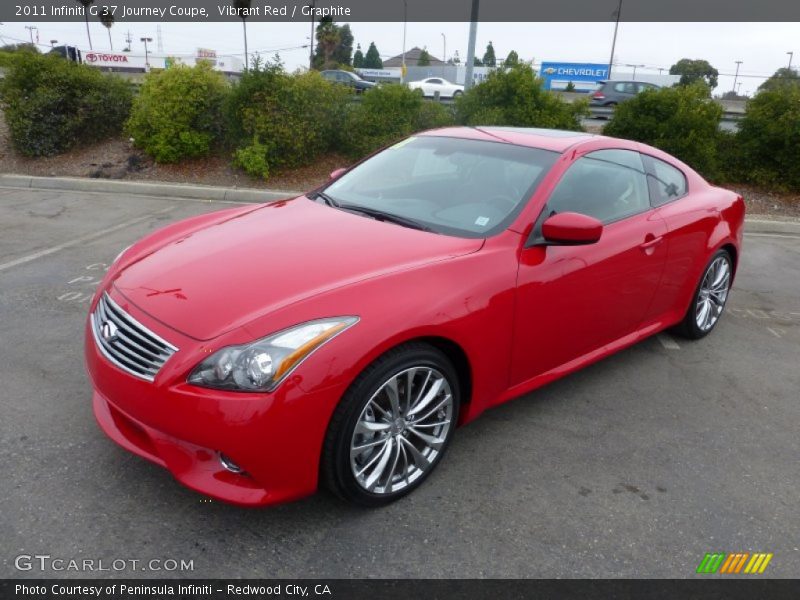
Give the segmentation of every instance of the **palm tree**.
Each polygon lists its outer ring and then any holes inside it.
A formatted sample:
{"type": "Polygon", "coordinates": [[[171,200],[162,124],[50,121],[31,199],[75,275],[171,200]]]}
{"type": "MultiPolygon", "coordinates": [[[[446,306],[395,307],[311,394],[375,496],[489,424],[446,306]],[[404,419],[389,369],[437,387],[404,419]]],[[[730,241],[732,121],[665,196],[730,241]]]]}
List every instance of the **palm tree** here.
{"type": "Polygon", "coordinates": [[[248,44],[246,23],[247,13],[251,6],[251,0],[234,0],[233,5],[238,12],[243,24],[244,39],[245,59],[245,71],[249,68],[248,44]]]}
{"type": "Polygon", "coordinates": [[[89,22],[88,18],[89,14],[88,7],[94,3],[94,0],[75,0],[84,7],[84,13],[86,25],[87,35],[89,42],[90,50],[93,50],[89,26],[89,22]]]}
{"type": "Polygon", "coordinates": [[[99,18],[103,25],[107,28],[108,32],[109,39],[110,49],[113,53],[113,43],[111,33],[111,29],[114,24],[115,20],[114,16],[110,13],[102,12],[99,18]]]}

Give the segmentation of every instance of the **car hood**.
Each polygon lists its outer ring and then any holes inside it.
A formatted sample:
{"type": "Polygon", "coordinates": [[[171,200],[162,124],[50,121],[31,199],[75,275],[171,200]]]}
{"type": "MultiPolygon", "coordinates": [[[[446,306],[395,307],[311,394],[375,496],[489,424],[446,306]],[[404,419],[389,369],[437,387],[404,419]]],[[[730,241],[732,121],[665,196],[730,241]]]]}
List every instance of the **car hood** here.
{"type": "Polygon", "coordinates": [[[421,231],[379,221],[319,204],[304,197],[267,205],[234,218],[217,222],[173,239],[168,243],[123,267],[114,281],[115,289],[143,311],[171,328],[198,340],[209,340],[275,310],[317,294],[359,281],[477,251],[485,240],[458,238],[421,231]]]}

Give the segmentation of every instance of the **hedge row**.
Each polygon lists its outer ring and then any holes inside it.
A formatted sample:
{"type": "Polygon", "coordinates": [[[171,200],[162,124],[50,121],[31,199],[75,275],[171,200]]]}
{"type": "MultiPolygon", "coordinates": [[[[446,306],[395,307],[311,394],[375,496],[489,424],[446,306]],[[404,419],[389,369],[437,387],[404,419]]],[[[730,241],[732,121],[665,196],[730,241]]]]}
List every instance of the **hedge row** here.
{"type": "MultiPolygon", "coordinates": [[[[233,85],[205,64],[150,73],[134,99],[130,86],[122,80],[53,56],[19,53],[2,58],[7,74],[0,86],[0,102],[5,111],[13,145],[26,156],[44,156],[64,152],[74,146],[127,132],[138,146],[159,162],[173,162],[221,151],[232,157],[234,164],[255,176],[267,178],[272,170],[306,165],[333,149],[357,159],[416,131],[455,124],[542,127],[578,130],[589,109],[585,101],[569,104],[544,91],[532,68],[527,63],[495,71],[449,106],[423,100],[419,93],[397,84],[382,85],[366,92],[355,103],[348,89],[328,82],[315,72],[287,74],[281,64],[258,61],[233,85]]],[[[707,87],[692,85],[645,92],[618,107],[604,133],[647,143],[670,152],[713,180],[749,182],[780,189],[800,190],[800,85],[789,85],[759,93],[750,103],[736,135],[719,131],[722,108],[710,100],[707,87]]]]}
{"type": "Polygon", "coordinates": [[[56,56],[19,52],[2,56],[2,65],[6,72],[4,79],[0,80],[0,104],[3,109],[13,145],[23,155],[32,157],[47,156],[65,152],[76,146],[97,141],[119,134],[131,110],[132,94],[131,86],[119,78],[108,77],[95,69],[66,61],[56,56]]]}
{"type": "Polygon", "coordinates": [[[612,119],[604,130],[605,134],[639,141],[661,148],[687,163],[714,182],[748,182],[776,190],[800,190],[800,85],[787,85],[760,92],[748,103],[746,113],[736,133],[721,131],[719,127],[723,112],[721,106],[710,99],[708,88],[701,84],[642,92],[633,99],[618,106],[612,119]]]}

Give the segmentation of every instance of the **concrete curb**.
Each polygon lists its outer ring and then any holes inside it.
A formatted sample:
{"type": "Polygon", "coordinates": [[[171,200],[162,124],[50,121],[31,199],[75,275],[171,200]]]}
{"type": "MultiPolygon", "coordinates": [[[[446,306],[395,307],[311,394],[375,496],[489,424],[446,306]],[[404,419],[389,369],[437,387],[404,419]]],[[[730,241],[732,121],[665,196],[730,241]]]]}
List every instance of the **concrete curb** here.
{"type": "Polygon", "coordinates": [[[59,177],[41,177],[1,174],[0,179],[0,187],[9,187],[42,190],[56,190],[86,192],[115,193],[178,198],[254,203],[274,201],[299,195],[303,192],[276,190],[265,190],[174,184],[155,182],[137,182],[102,179],[59,177]]]}
{"type": "MultiPolygon", "coordinates": [[[[0,174],[0,187],[20,188],[42,190],[54,190],[113,193],[232,202],[257,203],[273,201],[298,196],[303,192],[277,190],[264,190],[176,184],[155,182],[151,183],[101,179],[58,177],[40,177],[5,174],[0,174]]],[[[768,215],[751,214],[746,217],[745,233],[800,235],[800,218],[784,217],[775,217],[768,215]]]]}

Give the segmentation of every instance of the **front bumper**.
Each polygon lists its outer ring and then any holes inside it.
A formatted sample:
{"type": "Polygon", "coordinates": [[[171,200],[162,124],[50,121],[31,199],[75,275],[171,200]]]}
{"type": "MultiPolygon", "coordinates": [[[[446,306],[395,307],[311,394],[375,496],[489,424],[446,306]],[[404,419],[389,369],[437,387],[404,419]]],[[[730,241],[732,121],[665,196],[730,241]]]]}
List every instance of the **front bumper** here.
{"type": "Polygon", "coordinates": [[[184,349],[198,344],[187,338],[183,339],[126,302],[125,309],[151,329],[178,342],[182,350],[168,360],[153,382],[138,379],[109,362],[97,347],[88,322],[85,332],[85,361],[93,388],[93,408],[98,424],[109,437],[124,448],[168,469],[179,482],[203,494],[230,503],[247,506],[261,506],[288,501],[312,494],[317,490],[320,457],[327,424],[343,390],[334,385],[321,390],[305,391],[301,386],[303,376],[290,377],[272,393],[257,394],[217,391],[185,384],[186,371],[198,358],[187,357],[184,349]],[[246,474],[237,474],[226,469],[219,460],[219,453],[226,455],[244,470],[246,474]]]}

